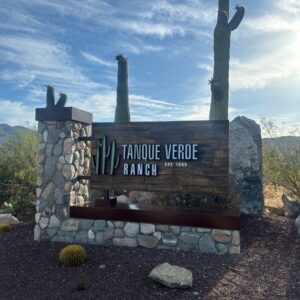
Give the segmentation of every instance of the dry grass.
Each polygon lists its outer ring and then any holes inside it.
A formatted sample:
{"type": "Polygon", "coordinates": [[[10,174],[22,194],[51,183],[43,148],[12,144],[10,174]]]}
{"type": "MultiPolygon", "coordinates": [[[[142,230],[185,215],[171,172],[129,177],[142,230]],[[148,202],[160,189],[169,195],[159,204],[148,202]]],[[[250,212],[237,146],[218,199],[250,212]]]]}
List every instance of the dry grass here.
{"type": "Polygon", "coordinates": [[[274,214],[282,216],[283,214],[283,205],[281,197],[282,197],[282,194],[287,192],[285,188],[280,187],[276,187],[269,185],[264,185],[264,191],[265,209],[264,211],[266,215],[274,214]]]}

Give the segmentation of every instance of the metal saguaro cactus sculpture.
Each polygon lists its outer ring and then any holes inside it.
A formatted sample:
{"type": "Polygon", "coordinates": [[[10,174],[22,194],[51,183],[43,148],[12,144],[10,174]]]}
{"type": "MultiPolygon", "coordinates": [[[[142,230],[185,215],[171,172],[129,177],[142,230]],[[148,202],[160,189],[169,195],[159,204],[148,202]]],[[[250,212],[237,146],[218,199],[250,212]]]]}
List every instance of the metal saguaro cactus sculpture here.
{"type": "Polygon", "coordinates": [[[243,19],[245,12],[245,8],[241,6],[236,6],[236,11],[232,19],[229,22],[229,0],[219,0],[219,6],[217,23],[214,32],[214,71],[212,79],[209,82],[211,86],[211,103],[209,119],[212,120],[228,120],[228,105],[229,83],[229,70],[230,48],[230,40],[231,32],[237,28],[243,19]]]}
{"type": "Polygon", "coordinates": [[[99,139],[96,155],[93,155],[93,166],[96,170],[96,174],[100,174],[105,175],[106,171],[107,160],[110,156],[110,170],[109,174],[114,176],[114,170],[118,168],[120,161],[120,157],[117,153],[116,148],[116,141],[113,141],[111,147],[110,145],[108,146],[107,138],[105,135],[104,137],[99,139]],[[101,171],[100,169],[101,166],[101,171]]]}
{"type": "Polygon", "coordinates": [[[115,122],[118,123],[126,122],[130,122],[129,100],[128,93],[128,63],[126,58],[121,54],[116,56],[116,60],[118,61],[118,66],[117,87],[117,103],[115,113],[115,122]]]}
{"type": "Polygon", "coordinates": [[[55,104],[54,90],[54,86],[50,85],[46,85],[47,89],[46,98],[46,108],[61,107],[65,107],[65,106],[67,99],[67,94],[61,92],[60,95],[60,97],[57,103],[55,104]]]}

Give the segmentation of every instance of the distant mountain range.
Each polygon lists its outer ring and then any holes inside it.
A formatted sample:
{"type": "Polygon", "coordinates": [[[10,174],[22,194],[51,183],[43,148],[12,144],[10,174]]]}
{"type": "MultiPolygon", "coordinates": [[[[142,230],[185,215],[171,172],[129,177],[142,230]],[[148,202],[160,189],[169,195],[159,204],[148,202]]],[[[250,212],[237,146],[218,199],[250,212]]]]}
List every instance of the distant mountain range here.
{"type": "MultiPolygon", "coordinates": [[[[0,147],[2,147],[5,142],[5,141],[9,135],[15,135],[17,131],[18,132],[27,132],[31,130],[27,128],[20,126],[11,126],[7,124],[0,124],[0,147]]],[[[300,137],[294,136],[284,136],[273,139],[271,138],[263,138],[262,140],[263,144],[273,144],[274,142],[277,144],[296,145],[300,144],[300,137]]]]}
{"type": "Polygon", "coordinates": [[[263,138],[262,140],[263,144],[267,145],[271,145],[275,143],[275,144],[280,145],[288,145],[292,146],[296,145],[300,145],[300,137],[296,136],[280,136],[282,137],[272,138],[263,138]]]}
{"type": "Polygon", "coordinates": [[[8,136],[13,135],[11,136],[16,135],[17,132],[27,132],[31,130],[25,127],[19,126],[11,126],[7,124],[0,124],[0,147],[2,147],[7,139],[8,136]]]}

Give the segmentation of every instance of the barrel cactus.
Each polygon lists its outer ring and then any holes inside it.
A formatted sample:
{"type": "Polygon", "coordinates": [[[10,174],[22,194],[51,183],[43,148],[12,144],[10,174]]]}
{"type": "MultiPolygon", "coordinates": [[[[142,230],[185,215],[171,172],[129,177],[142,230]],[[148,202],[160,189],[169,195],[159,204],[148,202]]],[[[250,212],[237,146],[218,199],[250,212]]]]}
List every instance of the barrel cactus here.
{"type": "Polygon", "coordinates": [[[117,123],[130,122],[129,100],[128,93],[128,63],[126,58],[121,54],[116,56],[116,60],[118,61],[118,65],[117,86],[117,103],[115,113],[115,122],[117,123]]]}
{"type": "Polygon", "coordinates": [[[77,266],[81,265],[86,261],[87,255],[86,251],[82,246],[78,245],[68,245],[61,250],[59,254],[59,259],[60,263],[64,266],[77,266]]]}
{"type": "Polygon", "coordinates": [[[0,232],[10,232],[11,230],[11,226],[12,225],[8,224],[4,223],[6,224],[0,224],[0,232]]]}
{"type": "Polygon", "coordinates": [[[236,6],[236,12],[232,19],[229,22],[229,0],[218,0],[219,6],[217,22],[214,31],[214,69],[213,78],[209,82],[211,86],[211,103],[209,119],[212,120],[228,120],[228,105],[229,83],[229,70],[230,48],[230,42],[231,32],[239,26],[245,14],[245,8],[241,6],[236,6]]]}
{"type": "Polygon", "coordinates": [[[53,85],[46,85],[47,89],[46,98],[46,108],[63,107],[65,107],[67,99],[67,94],[61,92],[60,95],[60,97],[57,103],[55,105],[54,87],[53,85]]]}

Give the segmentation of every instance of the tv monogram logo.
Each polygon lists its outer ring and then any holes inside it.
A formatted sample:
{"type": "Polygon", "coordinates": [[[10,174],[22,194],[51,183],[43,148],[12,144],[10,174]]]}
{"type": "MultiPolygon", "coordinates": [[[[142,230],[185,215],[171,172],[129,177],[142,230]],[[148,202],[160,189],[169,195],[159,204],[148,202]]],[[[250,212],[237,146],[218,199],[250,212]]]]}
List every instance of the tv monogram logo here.
{"type": "Polygon", "coordinates": [[[120,157],[121,156],[116,153],[116,140],[112,141],[111,145],[108,146],[107,139],[106,135],[104,137],[99,139],[96,153],[97,154],[92,156],[93,167],[96,169],[96,174],[106,175],[106,171],[107,161],[110,157],[110,164],[109,173],[110,175],[114,175],[115,171],[118,167],[120,162],[120,157]]]}

